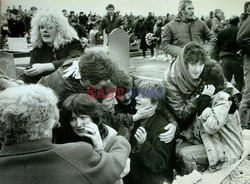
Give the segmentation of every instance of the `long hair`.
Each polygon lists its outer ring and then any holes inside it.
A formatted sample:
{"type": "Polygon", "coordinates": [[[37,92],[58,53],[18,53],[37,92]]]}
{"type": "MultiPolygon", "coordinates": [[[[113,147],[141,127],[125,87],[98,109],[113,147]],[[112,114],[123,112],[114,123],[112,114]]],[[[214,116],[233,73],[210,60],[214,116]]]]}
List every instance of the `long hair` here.
{"type": "Polygon", "coordinates": [[[105,118],[103,116],[103,112],[101,109],[100,105],[95,98],[89,98],[87,94],[81,93],[83,94],[74,94],[68,97],[64,102],[62,106],[62,115],[65,119],[63,121],[62,127],[65,131],[67,141],[72,142],[82,140],[82,138],[78,137],[73,131],[70,125],[70,122],[74,113],[77,116],[84,115],[88,115],[96,125],[97,125],[102,139],[106,137],[108,133],[108,131],[104,125],[105,124],[106,124],[105,118]]]}
{"type": "Polygon", "coordinates": [[[56,27],[57,32],[55,40],[53,44],[54,48],[58,49],[62,46],[70,42],[74,39],[80,40],[77,34],[77,33],[74,29],[69,23],[67,18],[60,12],[53,11],[47,10],[40,10],[42,11],[38,11],[32,19],[31,24],[31,42],[34,47],[42,47],[43,43],[40,32],[40,26],[49,25],[56,27]]]}

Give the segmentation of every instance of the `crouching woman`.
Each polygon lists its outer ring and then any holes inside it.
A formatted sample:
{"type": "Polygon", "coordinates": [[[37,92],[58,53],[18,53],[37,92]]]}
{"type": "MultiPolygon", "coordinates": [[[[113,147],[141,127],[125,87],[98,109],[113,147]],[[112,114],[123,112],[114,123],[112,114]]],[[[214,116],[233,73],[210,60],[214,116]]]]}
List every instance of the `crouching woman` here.
{"type": "Polygon", "coordinates": [[[207,166],[210,171],[215,171],[234,163],[241,158],[243,151],[243,143],[241,125],[237,107],[231,100],[230,94],[232,89],[225,87],[223,71],[219,64],[215,63],[209,63],[204,70],[204,77],[205,85],[203,90],[197,101],[197,119],[193,127],[194,145],[188,146],[181,149],[180,154],[183,165],[183,173],[187,174],[197,169],[198,164],[207,166]]]}

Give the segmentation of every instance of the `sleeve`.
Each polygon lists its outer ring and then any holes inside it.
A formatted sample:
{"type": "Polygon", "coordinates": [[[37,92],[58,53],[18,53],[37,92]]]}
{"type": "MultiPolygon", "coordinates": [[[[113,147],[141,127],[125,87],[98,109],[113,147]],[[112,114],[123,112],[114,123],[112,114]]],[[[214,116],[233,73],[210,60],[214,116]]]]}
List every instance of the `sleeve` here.
{"type": "Polygon", "coordinates": [[[238,32],[237,37],[237,42],[240,47],[243,51],[245,53],[246,53],[250,54],[250,16],[248,16],[248,17],[241,25],[238,32]]]}
{"type": "Polygon", "coordinates": [[[172,142],[165,144],[167,143],[161,142],[158,138],[158,141],[153,145],[147,140],[142,144],[138,151],[139,152],[134,153],[138,158],[142,160],[145,166],[154,173],[158,173],[170,168],[171,166],[171,160],[175,158],[172,158],[172,157],[174,150],[174,141],[170,141],[172,142]]]}
{"type": "Polygon", "coordinates": [[[196,109],[197,99],[195,95],[193,94],[191,94],[188,98],[184,99],[181,93],[174,85],[175,84],[170,84],[169,82],[165,81],[166,94],[166,103],[170,106],[177,117],[178,118],[181,120],[185,120],[195,113],[196,113],[196,109]]]}
{"type": "Polygon", "coordinates": [[[205,35],[203,35],[206,41],[205,45],[205,49],[209,55],[212,53],[214,46],[216,43],[216,38],[212,33],[210,29],[208,27],[204,22],[202,22],[203,26],[203,34],[205,35]]]}
{"type": "Polygon", "coordinates": [[[161,46],[160,46],[163,51],[168,54],[169,54],[174,57],[177,57],[181,50],[181,47],[172,45],[174,37],[173,39],[172,29],[171,31],[169,24],[167,24],[164,29],[164,30],[162,34],[162,39],[161,46]]]}
{"type": "Polygon", "coordinates": [[[229,109],[230,109],[231,104],[228,100],[229,94],[224,94],[226,95],[221,95],[216,97],[214,100],[215,101],[212,106],[205,109],[202,113],[200,117],[202,118],[203,124],[204,129],[206,133],[210,134],[214,134],[215,133],[223,127],[227,121],[229,109]]]}
{"type": "Polygon", "coordinates": [[[197,100],[197,114],[199,117],[202,113],[204,109],[205,110],[207,107],[211,107],[211,97],[207,95],[200,95],[198,99],[197,100]]]}
{"type": "Polygon", "coordinates": [[[106,151],[102,151],[101,153],[96,152],[91,145],[86,146],[87,143],[80,142],[76,143],[73,143],[74,147],[68,147],[68,150],[63,150],[62,156],[72,164],[85,175],[87,176],[91,183],[99,183],[106,184],[115,183],[116,180],[120,179],[120,176],[125,168],[126,162],[130,152],[130,145],[128,141],[124,138],[120,136],[117,136],[109,140],[105,148],[106,151]]]}
{"type": "Polygon", "coordinates": [[[83,48],[79,40],[74,40],[66,46],[65,47],[65,52],[67,52],[67,57],[60,60],[56,60],[52,61],[53,66],[54,64],[55,69],[57,69],[63,64],[66,59],[68,59],[82,56],[82,55],[84,52],[83,48]]]}

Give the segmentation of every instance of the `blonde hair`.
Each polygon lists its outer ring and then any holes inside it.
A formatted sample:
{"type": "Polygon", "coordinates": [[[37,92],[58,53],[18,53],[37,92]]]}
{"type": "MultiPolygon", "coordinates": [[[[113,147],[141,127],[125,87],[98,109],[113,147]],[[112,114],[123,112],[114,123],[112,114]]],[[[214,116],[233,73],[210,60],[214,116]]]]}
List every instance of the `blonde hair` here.
{"type": "Polygon", "coordinates": [[[58,100],[52,89],[43,86],[38,84],[34,84],[30,85],[24,85],[16,87],[8,88],[0,93],[0,134],[1,140],[5,145],[9,145],[29,140],[36,140],[44,138],[51,138],[52,134],[52,127],[58,122],[59,118],[59,112],[57,108],[57,104],[58,100]]]}
{"type": "Polygon", "coordinates": [[[57,31],[56,37],[54,42],[53,45],[55,49],[58,49],[59,47],[64,45],[70,42],[74,39],[80,40],[77,34],[77,33],[74,29],[69,23],[67,18],[60,12],[48,10],[40,10],[42,11],[38,11],[32,19],[31,24],[31,42],[34,47],[41,47],[43,43],[41,37],[40,30],[39,30],[41,25],[51,25],[55,27],[57,31]]]}
{"type": "Polygon", "coordinates": [[[191,4],[192,2],[192,0],[181,0],[178,5],[178,12],[180,12],[185,9],[185,7],[188,5],[186,4],[191,4]]]}

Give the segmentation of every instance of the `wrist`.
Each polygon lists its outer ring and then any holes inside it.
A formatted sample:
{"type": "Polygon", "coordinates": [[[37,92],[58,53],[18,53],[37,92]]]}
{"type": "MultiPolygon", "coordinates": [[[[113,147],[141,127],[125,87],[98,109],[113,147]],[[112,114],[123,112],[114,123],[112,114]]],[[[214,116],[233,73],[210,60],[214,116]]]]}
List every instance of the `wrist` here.
{"type": "Polygon", "coordinates": [[[133,122],[135,122],[139,120],[139,118],[138,114],[136,114],[132,116],[133,122]]]}

